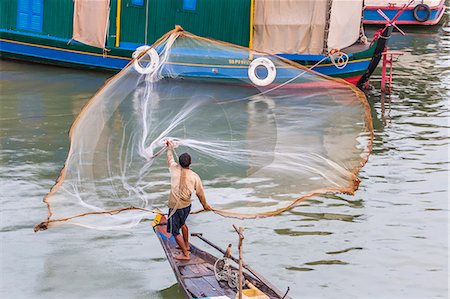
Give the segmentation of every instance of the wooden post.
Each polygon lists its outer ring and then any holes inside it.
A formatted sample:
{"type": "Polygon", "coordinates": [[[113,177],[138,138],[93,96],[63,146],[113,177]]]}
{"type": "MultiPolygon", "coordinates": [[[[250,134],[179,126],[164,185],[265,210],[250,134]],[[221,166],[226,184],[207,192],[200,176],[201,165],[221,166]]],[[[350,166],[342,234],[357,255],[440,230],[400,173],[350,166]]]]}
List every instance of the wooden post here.
{"type": "Polygon", "coordinates": [[[239,236],[239,241],[238,245],[239,253],[239,287],[238,289],[239,299],[242,299],[242,294],[243,276],[243,263],[242,248],[242,244],[244,239],[243,232],[243,228],[239,226],[239,230],[234,224],[233,227],[238,234],[239,236]]]}

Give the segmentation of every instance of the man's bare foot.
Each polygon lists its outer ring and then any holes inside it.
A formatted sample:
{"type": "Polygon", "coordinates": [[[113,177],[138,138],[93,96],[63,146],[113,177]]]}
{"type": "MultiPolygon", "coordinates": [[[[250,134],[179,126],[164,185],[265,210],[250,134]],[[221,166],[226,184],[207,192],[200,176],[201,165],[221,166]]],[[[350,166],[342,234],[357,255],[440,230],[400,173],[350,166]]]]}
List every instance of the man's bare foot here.
{"type": "Polygon", "coordinates": [[[190,260],[190,256],[188,256],[190,255],[186,256],[183,254],[178,254],[180,255],[175,255],[174,258],[178,260],[190,260]]]}
{"type": "MultiPolygon", "coordinates": [[[[177,245],[176,248],[177,250],[181,250],[181,247],[177,245]]],[[[191,248],[189,247],[186,249],[189,251],[191,251],[191,248]]]]}

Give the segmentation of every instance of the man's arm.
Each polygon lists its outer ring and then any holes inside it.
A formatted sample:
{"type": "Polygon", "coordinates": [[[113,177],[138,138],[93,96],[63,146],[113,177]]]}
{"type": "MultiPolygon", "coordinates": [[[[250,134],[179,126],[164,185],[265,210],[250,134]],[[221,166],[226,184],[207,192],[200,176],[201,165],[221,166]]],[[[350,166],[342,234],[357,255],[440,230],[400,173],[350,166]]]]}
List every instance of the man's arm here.
{"type": "Polygon", "coordinates": [[[204,192],[203,186],[201,180],[198,178],[197,182],[196,180],[195,188],[196,194],[200,201],[202,205],[205,210],[212,210],[211,206],[207,203],[204,192]]]}
{"type": "Polygon", "coordinates": [[[167,150],[167,163],[168,167],[170,167],[174,164],[176,164],[176,163],[173,156],[173,142],[169,140],[165,142],[167,143],[166,144],[168,149],[167,150]]]}

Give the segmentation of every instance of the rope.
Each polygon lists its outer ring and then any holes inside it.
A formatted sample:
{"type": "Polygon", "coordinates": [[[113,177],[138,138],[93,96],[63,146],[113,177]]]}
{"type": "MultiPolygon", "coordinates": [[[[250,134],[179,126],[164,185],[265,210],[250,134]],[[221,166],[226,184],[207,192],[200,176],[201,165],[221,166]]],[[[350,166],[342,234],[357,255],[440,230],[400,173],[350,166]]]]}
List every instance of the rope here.
{"type": "Polygon", "coordinates": [[[214,265],[214,273],[217,281],[223,281],[227,282],[230,287],[234,289],[237,289],[239,285],[238,272],[238,271],[232,269],[229,263],[229,259],[226,257],[222,257],[224,258],[217,259],[214,265]],[[218,263],[223,262],[221,269],[220,268],[218,263]]]}
{"type": "Polygon", "coordinates": [[[349,56],[345,53],[338,50],[331,50],[328,56],[333,64],[337,69],[344,69],[347,65],[349,60],[349,56]]]}
{"type": "Polygon", "coordinates": [[[139,210],[156,214],[161,213],[157,210],[153,209],[152,210],[144,208],[134,207],[125,207],[127,208],[123,208],[105,211],[100,211],[83,213],[81,214],[69,217],[56,219],[52,219],[42,222],[34,227],[34,231],[36,232],[40,230],[45,230],[47,229],[49,224],[55,222],[61,222],[90,215],[103,214],[115,215],[124,211],[135,210],[139,210]]]}

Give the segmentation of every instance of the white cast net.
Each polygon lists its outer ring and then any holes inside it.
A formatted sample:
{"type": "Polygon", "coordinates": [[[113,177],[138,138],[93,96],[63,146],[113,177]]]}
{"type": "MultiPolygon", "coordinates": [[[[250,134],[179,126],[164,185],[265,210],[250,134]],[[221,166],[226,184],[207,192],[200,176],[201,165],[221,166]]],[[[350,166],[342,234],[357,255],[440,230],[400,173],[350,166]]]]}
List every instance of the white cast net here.
{"type": "MultiPolygon", "coordinates": [[[[364,95],[354,87],[342,81],[328,78],[277,57],[224,43],[204,39],[177,29],[163,37],[104,85],[83,109],[70,130],[71,145],[65,165],[56,184],[44,199],[48,206],[49,215],[45,221],[36,226],[36,230],[63,224],[72,224],[101,229],[134,227],[144,218],[152,218],[154,208],[165,209],[170,188],[170,178],[165,159],[165,140],[172,139],[176,146],[175,153],[189,152],[193,161],[191,168],[202,177],[208,202],[219,215],[234,217],[264,217],[278,214],[306,198],[319,194],[334,192],[352,193],[358,186],[357,173],[367,160],[371,148],[372,134],[370,111],[364,95]]],[[[194,210],[198,202],[194,199],[194,210]]]]}

